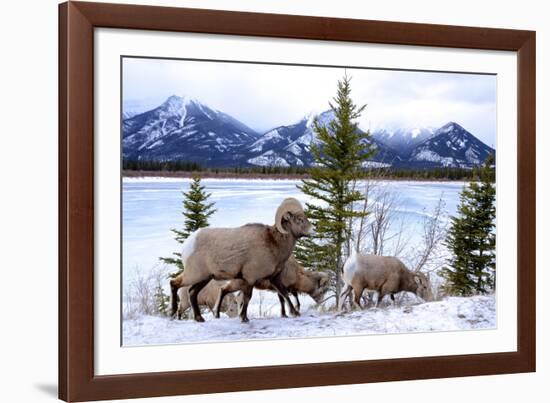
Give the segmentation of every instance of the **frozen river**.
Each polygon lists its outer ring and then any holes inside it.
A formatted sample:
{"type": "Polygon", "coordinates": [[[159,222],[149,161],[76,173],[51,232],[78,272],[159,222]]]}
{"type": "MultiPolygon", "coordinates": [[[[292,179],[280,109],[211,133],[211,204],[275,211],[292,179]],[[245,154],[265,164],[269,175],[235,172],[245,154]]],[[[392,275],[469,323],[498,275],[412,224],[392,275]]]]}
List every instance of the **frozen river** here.
{"type": "MultiPolygon", "coordinates": [[[[172,228],[181,229],[183,225],[182,206],[182,191],[188,190],[190,179],[129,178],[123,180],[123,270],[124,282],[131,278],[136,269],[148,270],[159,263],[159,256],[170,256],[172,252],[179,250],[179,245],[173,238],[172,228]]],[[[287,197],[294,197],[304,202],[308,199],[296,187],[300,180],[260,180],[203,179],[202,183],[212,195],[210,200],[214,202],[217,210],[210,220],[210,225],[229,227],[238,226],[251,222],[273,224],[275,211],[281,200],[287,197]]],[[[399,219],[404,222],[411,239],[417,237],[425,215],[431,213],[441,196],[444,200],[446,213],[455,214],[463,182],[416,182],[390,181],[381,183],[397,196],[398,202],[396,209],[399,219]]]]}

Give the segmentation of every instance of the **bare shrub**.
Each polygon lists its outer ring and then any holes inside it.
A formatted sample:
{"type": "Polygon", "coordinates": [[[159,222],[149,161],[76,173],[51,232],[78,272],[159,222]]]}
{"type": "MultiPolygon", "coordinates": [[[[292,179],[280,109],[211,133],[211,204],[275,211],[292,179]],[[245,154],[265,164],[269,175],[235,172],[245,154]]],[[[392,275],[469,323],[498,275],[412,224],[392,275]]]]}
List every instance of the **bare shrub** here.
{"type": "Polygon", "coordinates": [[[167,282],[168,272],[165,266],[160,264],[153,266],[150,270],[145,270],[137,265],[133,271],[134,275],[125,285],[123,292],[123,319],[132,319],[142,315],[154,315],[161,314],[157,302],[156,293],[159,286],[164,287],[167,282]]]}

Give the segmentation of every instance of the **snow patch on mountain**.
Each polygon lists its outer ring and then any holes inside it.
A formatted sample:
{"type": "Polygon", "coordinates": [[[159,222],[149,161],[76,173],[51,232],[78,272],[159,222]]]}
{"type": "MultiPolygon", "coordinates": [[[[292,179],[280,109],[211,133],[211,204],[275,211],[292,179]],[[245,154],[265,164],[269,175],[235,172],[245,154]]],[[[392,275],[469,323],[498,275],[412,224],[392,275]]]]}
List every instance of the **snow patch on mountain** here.
{"type": "Polygon", "coordinates": [[[285,167],[289,167],[290,165],[285,159],[277,155],[271,150],[261,155],[247,160],[248,163],[259,166],[272,166],[285,167]]]}

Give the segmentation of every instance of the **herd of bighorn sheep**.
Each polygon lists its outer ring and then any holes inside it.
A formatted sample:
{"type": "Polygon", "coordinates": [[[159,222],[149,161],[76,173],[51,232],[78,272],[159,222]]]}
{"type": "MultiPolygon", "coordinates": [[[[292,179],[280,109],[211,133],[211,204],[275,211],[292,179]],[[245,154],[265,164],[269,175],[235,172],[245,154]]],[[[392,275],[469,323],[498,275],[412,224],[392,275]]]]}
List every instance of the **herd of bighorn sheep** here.
{"type": "MultiPolygon", "coordinates": [[[[276,210],[274,225],[250,224],[235,228],[203,228],[190,235],[184,242],[181,257],[185,270],[170,281],[172,314],[181,318],[190,307],[195,321],[204,322],[199,305],[207,306],[217,318],[223,310],[230,318],[239,315],[242,322],[248,322],[247,309],[254,288],[277,292],[281,305],[281,316],[286,317],[285,302],[293,316],[299,315],[300,302],[297,294],[302,293],[310,295],[317,303],[322,302],[325,293],[329,287],[329,276],[325,273],[304,269],[292,255],[297,240],[312,234],[313,227],[307,218],[299,201],[293,198],[286,198],[276,210]],[[295,297],[296,308],[290,299],[290,293],[295,297]],[[240,292],[235,296],[230,294],[240,292]]],[[[399,291],[411,291],[427,301],[431,298],[429,282],[424,274],[410,272],[397,258],[368,255],[359,255],[353,254],[344,265],[343,278],[347,287],[341,297],[350,296],[353,290],[355,306],[360,306],[360,298],[364,289],[379,291],[379,299],[388,293],[392,296],[399,291]]]]}

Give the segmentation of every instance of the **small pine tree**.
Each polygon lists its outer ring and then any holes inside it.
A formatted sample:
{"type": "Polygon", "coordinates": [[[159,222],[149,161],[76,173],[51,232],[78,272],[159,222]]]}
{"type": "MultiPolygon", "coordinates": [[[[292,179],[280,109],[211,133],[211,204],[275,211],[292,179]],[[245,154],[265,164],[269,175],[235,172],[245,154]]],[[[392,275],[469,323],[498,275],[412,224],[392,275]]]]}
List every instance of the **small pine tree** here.
{"type": "Polygon", "coordinates": [[[446,281],[444,287],[446,292],[463,296],[488,293],[495,289],[495,219],[496,215],[495,202],[495,191],[492,167],[494,163],[494,157],[490,155],[481,169],[476,171],[476,179],[461,191],[457,217],[451,217],[451,227],[446,242],[452,254],[448,267],[444,267],[441,271],[441,275],[446,281]]]}
{"type": "Polygon", "coordinates": [[[154,297],[155,301],[155,309],[157,313],[163,316],[167,316],[168,314],[169,305],[170,297],[165,293],[163,288],[160,282],[155,289],[154,297]]]}
{"type": "Polygon", "coordinates": [[[295,250],[296,257],[305,267],[314,267],[318,270],[332,272],[333,285],[335,289],[336,302],[338,306],[341,285],[340,280],[342,261],[342,250],[344,245],[347,225],[351,218],[361,216],[367,213],[354,211],[352,207],[353,203],[363,199],[363,195],[355,189],[355,181],[361,177],[363,164],[373,153],[369,145],[369,134],[359,130],[356,122],[367,105],[359,107],[352,102],[350,79],[346,74],[342,80],[338,82],[337,94],[330,106],[335,117],[328,125],[323,125],[315,118],[313,129],[317,136],[318,142],[311,145],[311,150],[315,163],[310,172],[310,178],[302,180],[298,188],[305,194],[320,202],[316,204],[306,203],[306,215],[315,227],[316,233],[315,237],[300,241],[295,250]]]}
{"type": "MultiPolygon", "coordinates": [[[[211,194],[205,192],[205,187],[201,185],[201,179],[197,175],[192,181],[188,192],[182,192],[184,198],[183,205],[184,209],[182,213],[185,218],[184,223],[184,227],[182,230],[170,229],[175,235],[175,240],[182,245],[186,238],[195,231],[209,225],[208,220],[211,215],[217,210],[213,208],[214,204],[207,202],[211,194]]],[[[167,264],[176,266],[177,270],[169,276],[173,277],[179,275],[184,269],[181,259],[181,253],[175,251],[172,257],[159,257],[161,261],[167,264]]]]}

